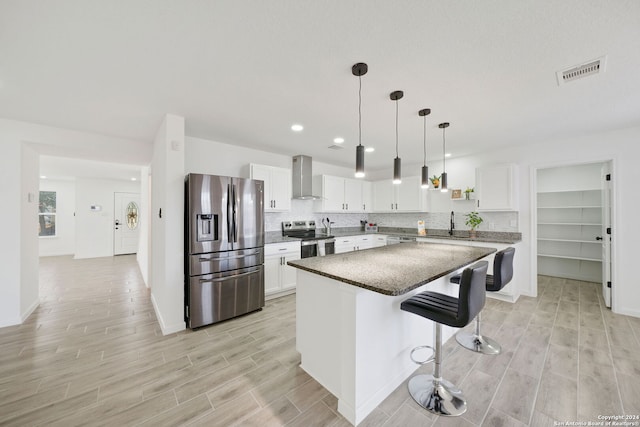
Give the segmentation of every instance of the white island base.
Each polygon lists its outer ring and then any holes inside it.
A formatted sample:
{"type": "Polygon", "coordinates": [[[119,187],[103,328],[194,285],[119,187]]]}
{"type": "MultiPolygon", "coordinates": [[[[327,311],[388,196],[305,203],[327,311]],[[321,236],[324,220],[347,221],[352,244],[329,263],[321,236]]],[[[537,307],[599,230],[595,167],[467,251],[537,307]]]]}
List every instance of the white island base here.
{"type": "MultiPolygon", "coordinates": [[[[297,349],[301,354],[301,367],[311,376],[338,398],[338,411],[354,425],[358,424],[419,367],[411,361],[409,354],[414,347],[421,345],[433,345],[433,321],[402,311],[400,307],[401,302],[417,293],[427,290],[445,293],[454,296],[458,296],[458,286],[449,283],[449,279],[455,272],[435,280],[405,294],[397,296],[385,295],[302,270],[298,270],[296,302],[297,328],[296,335],[297,349]]],[[[458,329],[443,325],[443,343],[452,336],[458,329]]]]}

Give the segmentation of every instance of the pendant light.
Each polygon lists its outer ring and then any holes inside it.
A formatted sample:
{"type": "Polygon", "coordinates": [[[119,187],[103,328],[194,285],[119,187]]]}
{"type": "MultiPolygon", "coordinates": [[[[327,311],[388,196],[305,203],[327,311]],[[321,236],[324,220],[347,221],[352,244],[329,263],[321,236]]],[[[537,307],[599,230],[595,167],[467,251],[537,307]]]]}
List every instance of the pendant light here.
{"type": "Polygon", "coordinates": [[[427,159],[426,140],[426,116],[431,113],[431,109],[421,109],[418,114],[423,117],[423,153],[424,157],[423,166],[421,170],[421,187],[425,189],[429,187],[429,183],[428,168],[426,164],[427,159]]]}
{"type": "Polygon", "coordinates": [[[355,178],[361,178],[365,176],[364,165],[364,161],[365,147],[361,143],[361,76],[366,74],[368,70],[367,64],[363,63],[358,63],[352,66],[352,74],[358,77],[359,81],[358,104],[358,140],[359,144],[356,148],[356,163],[355,178]]]}
{"type": "Polygon", "coordinates": [[[445,141],[445,129],[451,124],[447,123],[449,122],[439,123],[439,128],[443,129],[443,172],[441,178],[441,192],[446,192],[448,191],[447,182],[447,175],[445,167],[446,148],[445,141]]]}
{"type": "Polygon", "coordinates": [[[390,100],[395,101],[396,105],[395,133],[396,137],[396,156],[394,160],[393,184],[401,184],[401,160],[398,155],[398,102],[396,102],[404,96],[403,91],[395,91],[390,94],[390,100]]]}

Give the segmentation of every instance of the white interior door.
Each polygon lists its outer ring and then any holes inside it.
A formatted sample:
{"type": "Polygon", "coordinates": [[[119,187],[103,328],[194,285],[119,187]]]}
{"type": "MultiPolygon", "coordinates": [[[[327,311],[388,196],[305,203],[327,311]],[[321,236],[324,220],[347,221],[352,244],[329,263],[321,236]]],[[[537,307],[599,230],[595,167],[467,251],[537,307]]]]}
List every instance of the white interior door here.
{"type": "Polygon", "coordinates": [[[139,242],[139,233],[141,216],[140,213],[140,196],[136,193],[114,193],[114,255],[128,254],[137,253],[139,242]]]}
{"type": "Polygon", "coordinates": [[[611,275],[611,266],[612,262],[611,251],[611,225],[612,195],[611,162],[605,162],[602,167],[602,257],[602,272],[603,276],[602,285],[603,297],[607,307],[611,307],[611,288],[612,284],[611,275]]]}

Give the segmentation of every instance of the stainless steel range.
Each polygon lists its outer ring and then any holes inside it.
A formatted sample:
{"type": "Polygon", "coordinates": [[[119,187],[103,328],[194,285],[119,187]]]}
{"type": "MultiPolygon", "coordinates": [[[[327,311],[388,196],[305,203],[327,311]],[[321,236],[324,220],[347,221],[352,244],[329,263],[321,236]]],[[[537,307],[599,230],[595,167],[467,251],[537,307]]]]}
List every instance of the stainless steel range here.
{"type": "Polygon", "coordinates": [[[293,237],[301,239],[301,258],[329,255],[335,253],[335,238],[325,233],[318,232],[316,229],[316,224],[314,220],[308,220],[304,221],[286,221],[282,222],[282,230],[283,236],[293,237]]]}

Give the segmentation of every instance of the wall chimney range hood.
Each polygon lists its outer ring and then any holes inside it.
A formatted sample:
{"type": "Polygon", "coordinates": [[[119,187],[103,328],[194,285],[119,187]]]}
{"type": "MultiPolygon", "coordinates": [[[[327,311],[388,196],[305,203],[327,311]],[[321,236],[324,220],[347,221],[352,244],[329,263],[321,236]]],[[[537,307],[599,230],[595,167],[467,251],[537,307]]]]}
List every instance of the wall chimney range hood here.
{"type": "Polygon", "coordinates": [[[297,155],[292,158],[292,175],[293,179],[292,188],[292,199],[313,200],[320,199],[320,197],[312,195],[312,158],[309,156],[301,155],[297,155]]]}

